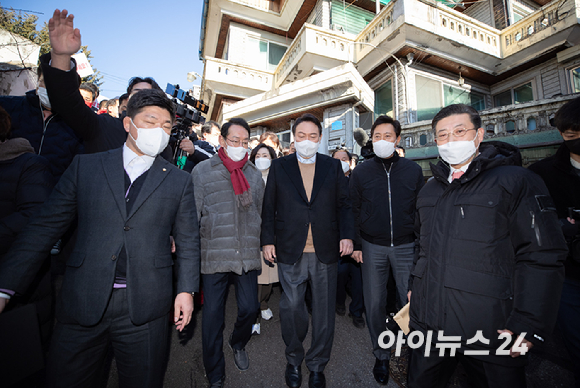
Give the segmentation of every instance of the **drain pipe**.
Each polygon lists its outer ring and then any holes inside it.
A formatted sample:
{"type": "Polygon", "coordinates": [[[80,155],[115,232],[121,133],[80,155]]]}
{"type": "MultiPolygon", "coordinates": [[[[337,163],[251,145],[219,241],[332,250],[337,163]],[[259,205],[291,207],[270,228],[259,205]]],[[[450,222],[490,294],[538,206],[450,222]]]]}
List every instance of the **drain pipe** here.
{"type": "Polygon", "coordinates": [[[199,49],[199,59],[203,61],[204,59],[203,55],[204,47],[204,42],[205,38],[206,28],[208,13],[209,4],[209,0],[204,0],[204,3],[201,18],[200,40],[199,49]]]}

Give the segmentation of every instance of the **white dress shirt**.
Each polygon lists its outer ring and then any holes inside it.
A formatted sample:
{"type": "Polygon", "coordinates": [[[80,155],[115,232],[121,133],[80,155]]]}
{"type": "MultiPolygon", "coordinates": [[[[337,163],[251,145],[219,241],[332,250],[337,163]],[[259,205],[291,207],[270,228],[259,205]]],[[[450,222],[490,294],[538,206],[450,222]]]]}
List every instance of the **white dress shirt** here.
{"type": "Polygon", "coordinates": [[[316,155],[315,153],[313,157],[307,159],[302,157],[299,153],[296,152],[297,158],[300,163],[307,164],[314,164],[316,161],[316,155]]]}
{"type": "Polygon", "coordinates": [[[467,164],[463,166],[458,169],[454,169],[454,168],[450,166],[450,172],[448,178],[448,182],[451,183],[453,179],[452,174],[453,176],[453,173],[462,171],[464,173],[466,172],[470,164],[469,162],[468,164],[467,164]]]}
{"type": "Polygon", "coordinates": [[[155,159],[155,158],[148,155],[144,155],[140,156],[130,149],[125,143],[123,147],[123,162],[124,168],[132,183],[141,175],[146,171],[150,169],[155,159]]]}

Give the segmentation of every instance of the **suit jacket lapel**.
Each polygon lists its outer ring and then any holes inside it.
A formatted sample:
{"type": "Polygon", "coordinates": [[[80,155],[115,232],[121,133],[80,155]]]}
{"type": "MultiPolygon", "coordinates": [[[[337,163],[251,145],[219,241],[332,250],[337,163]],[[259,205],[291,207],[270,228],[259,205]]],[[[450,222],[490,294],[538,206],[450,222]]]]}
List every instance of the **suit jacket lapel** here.
{"type": "Polygon", "coordinates": [[[281,162],[281,165],[286,172],[291,181],[303,199],[304,201],[308,203],[308,199],[305,190],[297,159],[296,154],[292,154],[283,158],[281,162]]]}
{"type": "Polygon", "coordinates": [[[107,154],[103,155],[102,161],[104,172],[116,203],[124,219],[127,217],[126,212],[125,193],[124,189],[125,183],[125,172],[123,162],[123,147],[109,151],[107,154]]]}
{"type": "Polygon", "coordinates": [[[318,153],[315,168],[315,172],[310,203],[314,202],[316,196],[320,190],[327,175],[330,170],[331,163],[331,159],[321,157],[318,153]]]}
{"type": "Polygon", "coordinates": [[[129,214],[127,215],[127,219],[130,219],[147,199],[159,186],[169,173],[169,170],[166,166],[165,160],[161,156],[157,156],[153,164],[149,170],[142,186],[129,214]]]}

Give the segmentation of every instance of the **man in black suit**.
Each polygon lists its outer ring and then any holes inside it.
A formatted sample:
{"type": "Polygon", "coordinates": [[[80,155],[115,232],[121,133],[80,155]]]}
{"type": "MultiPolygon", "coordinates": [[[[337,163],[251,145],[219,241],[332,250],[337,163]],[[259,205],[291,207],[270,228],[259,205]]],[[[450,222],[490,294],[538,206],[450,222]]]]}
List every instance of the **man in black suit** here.
{"type": "Polygon", "coordinates": [[[278,263],[280,281],[284,290],[280,303],[280,310],[282,335],[286,345],[286,357],[288,362],[285,377],[288,386],[294,388],[301,386],[301,364],[304,358],[310,371],[309,386],[318,388],[326,386],[323,371],[329,360],[333,340],[337,283],[337,261],[340,256],[350,255],[353,251],[354,223],[348,193],[348,183],[339,161],[317,152],[323,130],[318,119],[309,113],[297,119],[292,129],[296,143],[296,154],[272,161],[263,202],[261,242],[265,259],[278,263]],[[309,318],[305,301],[306,290],[309,285],[312,291],[312,340],[311,347],[305,357],[302,343],[307,334],[309,318]]]}
{"type": "MultiPolygon", "coordinates": [[[[57,306],[57,323],[52,340],[47,370],[49,387],[74,386],[91,387],[98,379],[108,348],[112,347],[116,360],[121,387],[162,387],[167,352],[169,311],[174,307],[174,323],[180,332],[190,321],[193,309],[192,293],[199,288],[199,237],[192,180],[189,175],[166,161],[158,155],[166,146],[174,119],[174,109],[171,101],[159,90],[143,90],[131,98],[123,124],[129,135],[124,147],[101,153],[77,156],[65,172],[38,216],[25,228],[0,265],[0,292],[20,293],[25,290],[55,241],[78,216],[78,238],[72,254],[66,263],[66,270],[57,306]],[[172,260],[170,235],[175,240],[176,260],[172,260]],[[173,283],[175,279],[177,295],[173,304],[173,283]]],[[[0,294],[0,313],[6,304],[6,295],[0,294]]]]}

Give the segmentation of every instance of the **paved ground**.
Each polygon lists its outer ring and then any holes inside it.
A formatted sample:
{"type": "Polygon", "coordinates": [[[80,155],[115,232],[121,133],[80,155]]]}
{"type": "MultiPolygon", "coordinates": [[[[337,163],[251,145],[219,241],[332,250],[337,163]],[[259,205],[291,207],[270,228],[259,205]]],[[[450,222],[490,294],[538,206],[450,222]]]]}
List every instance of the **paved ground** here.
{"type": "MultiPolygon", "coordinates": [[[[281,336],[278,304],[281,292],[279,287],[275,287],[270,303],[274,316],[270,321],[262,321],[261,336],[254,335],[246,348],[250,358],[250,370],[243,372],[238,371],[234,365],[232,353],[226,342],[224,349],[226,360],[226,388],[240,388],[285,387],[284,374],[286,363],[284,352],[285,346],[281,336]]],[[[371,370],[374,363],[374,357],[371,352],[368,330],[355,328],[348,316],[337,316],[335,336],[331,360],[325,371],[328,387],[338,388],[347,387],[382,387],[374,381],[371,370]]],[[[171,351],[164,386],[172,388],[208,387],[202,361],[201,338],[201,310],[194,313],[194,320],[183,333],[172,332],[171,351]]],[[[561,346],[561,340],[557,338],[540,351],[536,350],[530,358],[530,364],[528,368],[528,387],[533,388],[560,387],[565,388],[573,386],[572,366],[561,346]]],[[[235,291],[231,287],[226,307],[226,327],[223,336],[227,339],[233,328],[237,311],[235,300],[235,291]]],[[[113,363],[107,388],[118,387],[115,367],[113,363]]],[[[452,387],[466,387],[461,371],[459,370],[452,387]]],[[[405,369],[405,363],[401,360],[392,358],[392,369],[405,369]]],[[[302,387],[308,387],[308,373],[304,364],[302,368],[304,376],[302,387]]],[[[391,379],[387,388],[395,388],[404,385],[399,385],[391,379]]],[[[305,344],[307,350],[310,339],[308,335],[305,344]]]]}

